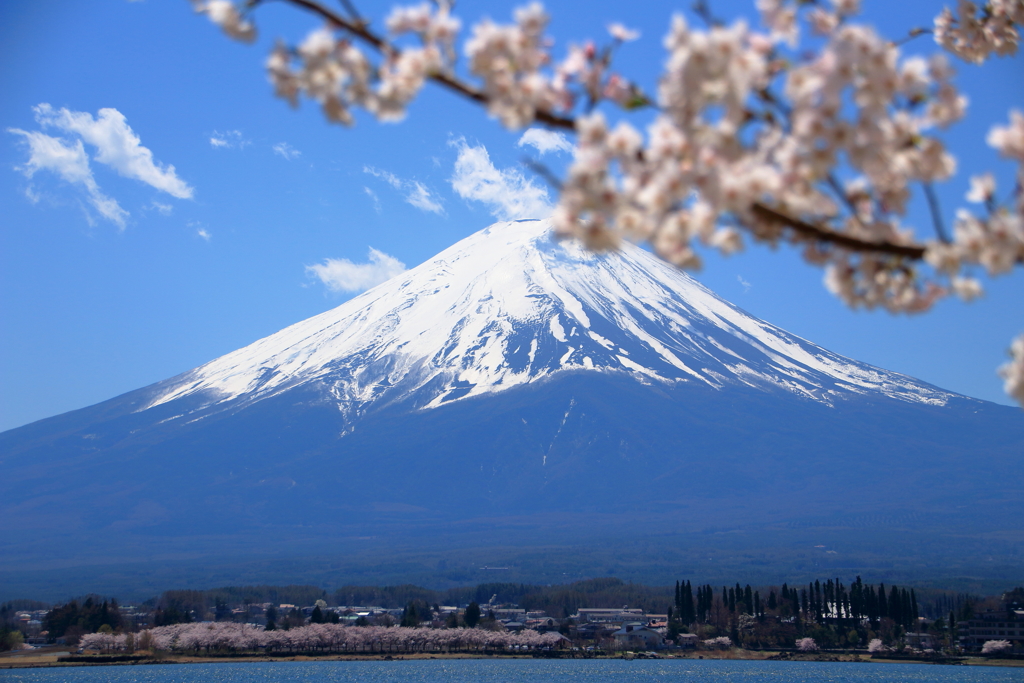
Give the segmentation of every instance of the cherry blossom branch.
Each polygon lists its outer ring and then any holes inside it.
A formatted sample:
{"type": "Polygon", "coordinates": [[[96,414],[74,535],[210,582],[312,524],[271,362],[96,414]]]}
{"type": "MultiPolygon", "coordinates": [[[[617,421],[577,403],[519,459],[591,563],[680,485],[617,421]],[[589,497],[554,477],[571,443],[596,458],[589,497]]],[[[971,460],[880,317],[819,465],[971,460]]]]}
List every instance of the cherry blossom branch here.
{"type": "Polygon", "coordinates": [[[817,242],[835,245],[854,252],[892,255],[917,260],[923,260],[927,249],[923,246],[898,244],[884,241],[867,241],[795,218],[761,203],[755,203],[750,207],[754,215],[765,221],[785,226],[792,229],[803,237],[817,242]]]}
{"type": "MultiPolygon", "coordinates": [[[[387,41],[369,30],[367,23],[361,20],[350,21],[337,13],[312,0],[283,0],[319,16],[328,22],[359,38],[373,47],[383,55],[393,60],[400,56],[401,52],[387,41]]],[[[427,75],[428,79],[433,81],[453,92],[480,104],[487,105],[490,99],[479,90],[452,75],[439,72],[434,72],[427,75]]],[[[575,121],[571,118],[559,116],[543,110],[536,110],[535,119],[549,126],[571,131],[575,129],[575,121]]],[[[359,16],[353,8],[350,12],[355,16],[359,16]]],[[[346,6],[350,6],[350,2],[345,1],[346,6]]]]}

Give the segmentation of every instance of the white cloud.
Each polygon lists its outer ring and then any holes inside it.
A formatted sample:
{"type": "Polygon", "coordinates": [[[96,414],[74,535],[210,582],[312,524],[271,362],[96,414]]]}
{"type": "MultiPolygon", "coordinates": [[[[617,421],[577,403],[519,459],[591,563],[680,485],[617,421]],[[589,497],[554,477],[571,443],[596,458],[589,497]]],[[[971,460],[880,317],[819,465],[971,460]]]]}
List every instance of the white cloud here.
{"type": "Polygon", "coordinates": [[[280,155],[287,160],[292,160],[300,156],[301,152],[285,142],[281,142],[272,146],[274,152],[280,155]]]}
{"type": "Polygon", "coordinates": [[[544,218],[551,214],[552,206],[547,190],[515,168],[499,170],[491,162],[486,148],[481,145],[474,147],[467,144],[463,137],[449,142],[459,150],[453,174],[450,181],[457,194],[464,199],[476,200],[488,205],[491,214],[500,220],[510,220],[526,218],[544,218]]]}
{"type": "Polygon", "coordinates": [[[126,123],[126,119],[118,110],[111,108],[100,109],[97,118],[86,112],[72,112],[65,108],[54,110],[49,104],[43,103],[34,108],[37,120],[42,125],[55,127],[67,133],[77,134],[87,143],[97,148],[95,160],[111,167],[123,176],[141,181],[159,190],[181,199],[192,198],[194,189],[177,176],[173,165],[164,166],[154,161],[152,152],[141,144],[141,140],[126,123]]]}
{"type": "Polygon", "coordinates": [[[330,290],[336,292],[354,292],[368,289],[390,279],[406,270],[405,265],[394,257],[371,247],[369,251],[369,263],[354,263],[346,259],[327,259],[321,264],[306,267],[307,274],[316,277],[330,290]]]}
{"type": "Polygon", "coordinates": [[[411,185],[406,193],[405,200],[415,207],[423,211],[438,214],[443,214],[444,210],[440,203],[434,199],[429,190],[423,185],[417,181],[411,181],[411,185]]]}
{"type": "Polygon", "coordinates": [[[517,142],[517,147],[531,146],[537,149],[542,155],[551,152],[569,152],[573,149],[573,145],[566,136],[562,133],[539,128],[531,128],[526,130],[517,142]]]}
{"type": "Polygon", "coordinates": [[[380,214],[382,210],[381,204],[379,198],[375,192],[371,188],[364,186],[364,191],[372,200],[374,204],[375,211],[380,214]]]}
{"type": "Polygon", "coordinates": [[[150,208],[154,209],[164,216],[169,216],[173,212],[173,208],[171,205],[162,203],[155,200],[151,202],[150,208]]]}
{"type": "Polygon", "coordinates": [[[443,215],[444,209],[439,199],[434,196],[427,187],[418,181],[405,180],[387,171],[368,166],[364,166],[364,172],[381,179],[403,194],[403,198],[406,202],[423,211],[443,215]]]}
{"type": "Polygon", "coordinates": [[[217,131],[213,132],[209,140],[212,147],[217,148],[234,148],[241,149],[253,143],[249,140],[245,138],[240,130],[230,130],[222,133],[217,131]]]}
{"type": "Polygon", "coordinates": [[[196,229],[196,235],[204,240],[204,241],[209,242],[212,236],[211,234],[201,222],[192,220],[186,221],[186,227],[196,229]]]}
{"type": "Polygon", "coordinates": [[[744,289],[744,293],[748,292],[752,285],[747,281],[740,275],[737,275],[737,279],[738,281],[744,289]]]}
{"type": "MultiPolygon", "coordinates": [[[[105,195],[100,189],[93,175],[81,140],[76,140],[72,143],[39,132],[8,128],[8,132],[23,136],[29,147],[29,159],[24,166],[18,167],[28,178],[32,178],[37,171],[46,170],[54,173],[70,184],[79,186],[85,191],[89,203],[100,215],[124,229],[129,214],[113,199],[105,195]]],[[[39,195],[30,190],[25,194],[34,203],[38,201],[39,195]]],[[[87,214],[87,220],[92,218],[87,214]]]]}

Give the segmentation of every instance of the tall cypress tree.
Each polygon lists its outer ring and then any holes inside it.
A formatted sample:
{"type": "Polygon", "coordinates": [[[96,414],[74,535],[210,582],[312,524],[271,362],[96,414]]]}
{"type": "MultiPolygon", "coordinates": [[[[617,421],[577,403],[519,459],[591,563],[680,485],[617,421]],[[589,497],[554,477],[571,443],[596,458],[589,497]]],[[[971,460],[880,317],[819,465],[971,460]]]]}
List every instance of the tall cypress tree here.
{"type": "Polygon", "coordinates": [[[754,604],[751,586],[748,584],[744,587],[743,595],[745,606],[745,613],[750,614],[754,614],[754,604]]]}
{"type": "Polygon", "coordinates": [[[687,579],[685,586],[681,591],[682,607],[685,623],[690,624],[696,621],[696,612],[694,603],[694,599],[691,582],[687,579]]]}
{"type": "Polygon", "coordinates": [[[889,616],[896,624],[902,624],[902,618],[901,609],[902,605],[899,591],[896,586],[892,586],[888,598],[889,616]]]}
{"type": "Polygon", "coordinates": [[[877,605],[878,618],[880,619],[889,616],[889,610],[884,583],[880,583],[876,601],[877,605]]]}
{"type": "Polygon", "coordinates": [[[911,603],[911,611],[913,623],[915,630],[917,630],[918,623],[919,617],[919,613],[917,601],[916,596],[914,589],[911,589],[910,593],[911,603]]]}

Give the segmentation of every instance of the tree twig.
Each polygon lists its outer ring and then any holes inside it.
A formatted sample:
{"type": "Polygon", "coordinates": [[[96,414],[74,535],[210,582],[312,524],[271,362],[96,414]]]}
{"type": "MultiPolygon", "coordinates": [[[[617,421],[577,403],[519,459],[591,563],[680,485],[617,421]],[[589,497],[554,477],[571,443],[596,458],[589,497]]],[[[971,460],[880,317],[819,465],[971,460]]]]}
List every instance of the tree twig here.
{"type": "Polygon", "coordinates": [[[562,192],[562,183],[554,173],[543,164],[536,160],[528,156],[524,156],[521,161],[525,166],[541,177],[556,191],[562,192]]]}
{"type": "Polygon", "coordinates": [[[941,214],[938,198],[931,183],[923,182],[923,187],[928,203],[933,223],[934,228],[938,237],[942,242],[946,243],[950,242],[941,214]]]}
{"type": "Polygon", "coordinates": [[[926,250],[923,246],[895,244],[890,242],[879,242],[867,241],[798,219],[778,211],[761,203],[754,203],[751,208],[752,212],[762,220],[782,225],[791,229],[807,239],[836,245],[849,250],[864,253],[879,253],[919,260],[923,259],[926,250]]]}

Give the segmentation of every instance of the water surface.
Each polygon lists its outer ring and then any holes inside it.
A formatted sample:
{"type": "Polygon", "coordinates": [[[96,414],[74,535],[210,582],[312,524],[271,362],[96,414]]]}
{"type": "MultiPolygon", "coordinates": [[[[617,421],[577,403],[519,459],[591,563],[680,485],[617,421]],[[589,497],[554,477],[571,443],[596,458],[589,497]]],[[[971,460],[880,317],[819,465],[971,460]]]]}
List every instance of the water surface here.
{"type": "Polygon", "coordinates": [[[536,660],[507,659],[455,660],[273,662],[227,662],[223,663],[111,666],[0,671],[0,681],[26,683],[261,683],[679,683],[1024,683],[1024,670],[1012,668],[945,666],[911,663],[886,664],[872,663],[790,662],[716,660],[536,660]]]}

